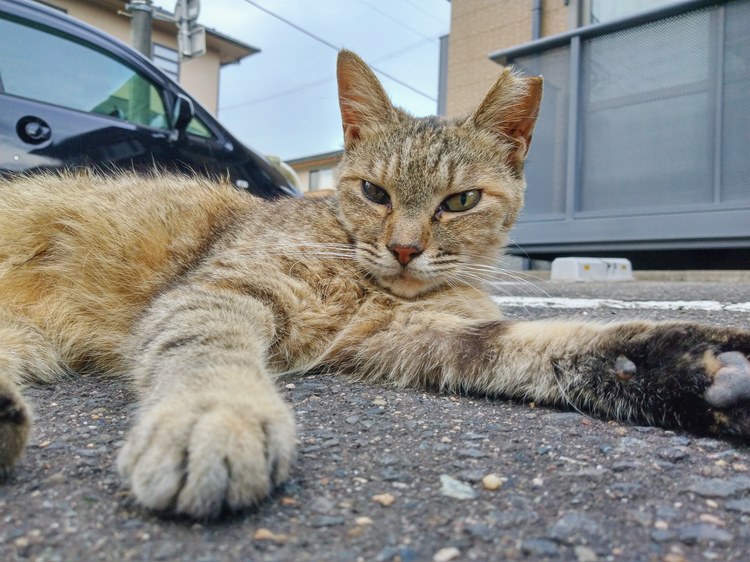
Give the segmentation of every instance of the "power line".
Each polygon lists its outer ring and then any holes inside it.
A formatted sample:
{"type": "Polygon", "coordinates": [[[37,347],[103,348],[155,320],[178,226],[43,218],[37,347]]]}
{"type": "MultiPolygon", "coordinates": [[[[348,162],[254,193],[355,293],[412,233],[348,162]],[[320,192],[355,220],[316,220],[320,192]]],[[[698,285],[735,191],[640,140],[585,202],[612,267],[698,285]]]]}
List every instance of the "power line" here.
{"type": "MultiPolygon", "coordinates": [[[[294,23],[271,11],[259,4],[253,0],[244,0],[245,2],[302,33],[324,45],[338,52],[341,48],[318,36],[294,23]]],[[[371,65],[372,70],[422,96],[434,102],[437,102],[436,98],[385,72],[371,65]]]]}
{"type": "Polygon", "coordinates": [[[441,19],[430,12],[425,10],[419,6],[415,4],[410,0],[401,0],[403,1],[411,6],[429,17],[447,27],[449,24],[441,19]]]}
{"type": "Polygon", "coordinates": [[[399,19],[395,18],[386,12],[374,6],[365,0],[357,0],[358,2],[379,14],[384,17],[394,22],[401,27],[425,39],[430,41],[437,42],[437,38],[431,37],[426,36],[420,31],[410,26],[405,24],[401,21],[399,19]]]}
{"type": "Polygon", "coordinates": [[[282,97],[300,92],[310,88],[331,82],[334,78],[334,76],[330,75],[325,78],[306,83],[298,86],[293,89],[285,90],[242,102],[237,104],[220,107],[220,111],[236,109],[265,101],[282,97]]]}
{"type": "MultiPolygon", "coordinates": [[[[220,107],[220,111],[236,109],[277,98],[297,93],[329,82],[335,80],[335,76],[330,75],[325,78],[309,82],[298,86],[294,88],[266,95],[239,103],[231,105],[220,107]]],[[[425,44],[428,40],[422,40],[395,51],[374,59],[374,62],[381,62],[393,58],[420,47],[425,44]]]]}
{"type": "Polygon", "coordinates": [[[376,63],[383,62],[402,55],[405,53],[421,47],[428,42],[432,42],[439,37],[430,37],[411,44],[404,47],[395,51],[376,58],[371,62],[376,63]]]}
{"type": "Polygon", "coordinates": [[[249,4],[269,15],[279,20],[302,33],[334,50],[338,51],[341,49],[333,44],[292,22],[273,12],[252,0],[244,0],[249,4]]]}

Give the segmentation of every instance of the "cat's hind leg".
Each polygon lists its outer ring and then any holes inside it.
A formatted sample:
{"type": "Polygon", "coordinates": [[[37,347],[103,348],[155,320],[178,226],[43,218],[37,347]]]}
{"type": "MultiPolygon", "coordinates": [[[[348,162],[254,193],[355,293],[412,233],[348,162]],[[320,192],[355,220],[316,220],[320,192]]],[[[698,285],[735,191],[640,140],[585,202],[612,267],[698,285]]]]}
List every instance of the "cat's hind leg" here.
{"type": "Polygon", "coordinates": [[[51,382],[64,368],[59,353],[40,331],[21,317],[0,306],[0,478],[8,473],[13,467],[23,453],[31,426],[31,412],[21,393],[23,385],[35,382],[51,382]]]}

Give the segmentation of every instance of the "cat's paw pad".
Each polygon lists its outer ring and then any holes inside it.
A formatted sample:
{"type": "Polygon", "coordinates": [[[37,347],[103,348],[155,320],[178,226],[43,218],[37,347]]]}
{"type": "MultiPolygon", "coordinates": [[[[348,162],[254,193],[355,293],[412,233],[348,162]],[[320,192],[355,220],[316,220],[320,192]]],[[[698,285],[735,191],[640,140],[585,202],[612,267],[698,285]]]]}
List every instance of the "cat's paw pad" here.
{"type": "Polygon", "coordinates": [[[0,477],[5,475],[14,466],[24,449],[27,440],[31,422],[31,416],[28,408],[18,392],[11,390],[0,392],[0,477]]]}
{"type": "Polygon", "coordinates": [[[294,455],[295,439],[294,421],[289,409],[280,398],[251,401],[222,401],[204,397],[200,400],[170,400],[168,404],[160,404],[148,410],[133,430],[118,458],[118,468],[127,481],[136,500],[145,507],[158,511],[186,515],[197,518],[215,517],[224,509],[237,510],[255,505],[267,497],[274,487],[286,479],[294,455]]]}
{"type": "Polygon", "coordinates": [[[740,352],[725,352],[716,356],[709,369],[713,372],[713,382],[704,393],[704,398],[711,406],[722,409],[730,407],[742,401],[750,399],[750,361],[740,352]]]}

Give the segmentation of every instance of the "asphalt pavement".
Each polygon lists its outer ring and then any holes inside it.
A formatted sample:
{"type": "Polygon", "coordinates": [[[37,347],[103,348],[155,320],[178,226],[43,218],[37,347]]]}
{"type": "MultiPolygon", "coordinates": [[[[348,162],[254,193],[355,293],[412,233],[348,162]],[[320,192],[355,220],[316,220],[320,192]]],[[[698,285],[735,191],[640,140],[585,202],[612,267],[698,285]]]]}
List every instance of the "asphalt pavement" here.
{"type": "MultiPolygon", "coordinates": [[[[750,448],[742,444],[648,427],[638,427],[515,402],[451,396],[359,384],[329,376],[289,377],[279,382],[296,412],[299,428],[299,457],[289,481],[259,508],[214,523],[161,519],[134,506],[114,469],[114,460],[133,415],[133,399],[122,382],[93,377],[71,379],[55,385],[29,389],[27,395],[35,406],[36,424],[28,451],[10,480],[0,486],[0,560],[95,561],[153,560],[216,561],[431,561],[466,560],[661,561],[750,561],[750,448]]],[[[559,284],[544,282],[498,285],[498,295],[509,317],[530,319],[560,317],[613,321],[631,318],[680,319],[750,327],[750,283],[694,283],[634,282],[618,284],[559,284]]]]}

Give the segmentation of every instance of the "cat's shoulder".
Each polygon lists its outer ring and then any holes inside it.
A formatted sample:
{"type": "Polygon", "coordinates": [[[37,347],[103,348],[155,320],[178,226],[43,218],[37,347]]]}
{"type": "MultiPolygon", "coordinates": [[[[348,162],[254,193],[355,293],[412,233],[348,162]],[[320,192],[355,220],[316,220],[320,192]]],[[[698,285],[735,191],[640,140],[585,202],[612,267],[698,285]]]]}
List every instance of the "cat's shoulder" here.
{"type": "Polygon", "coordinates": [[[304,229],[306,226],[331,223],[338,225],[339,209],[338,199],[335,191],[322,196],[312,197],[308,196],[296,197],[286,197],[258,202],[259,207],[258,212],[269,224],[275,224],[279,222],[288,223],[294,223],[296,227],[304,229]]]}

